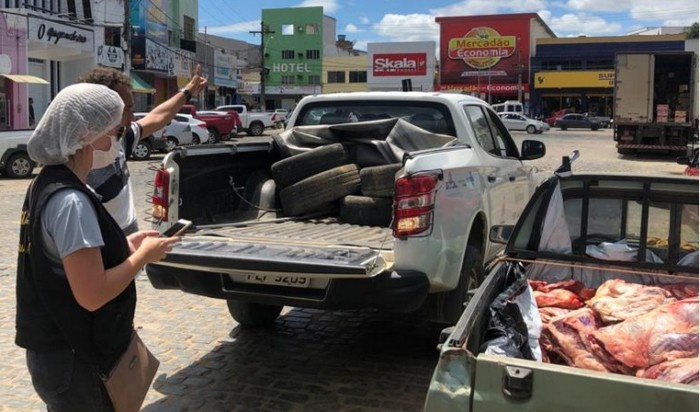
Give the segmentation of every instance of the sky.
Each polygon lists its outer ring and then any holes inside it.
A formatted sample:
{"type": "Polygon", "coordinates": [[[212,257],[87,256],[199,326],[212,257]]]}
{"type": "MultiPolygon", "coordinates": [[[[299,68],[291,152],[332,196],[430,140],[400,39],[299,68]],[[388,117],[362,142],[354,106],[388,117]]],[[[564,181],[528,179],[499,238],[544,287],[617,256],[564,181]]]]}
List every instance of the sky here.
{"type": "Polygon", "coordinates": [[[199,30],[210,34],[244,41],[254,44],[260,44],[260,36],[248,33],[259,29],[262,9],[323,6],[325,15],[336,18],[336,34],[346,34],[346,39],[355,42],[355,49],[366,50],[367,43],[402,41],[434,41],[439,45],[439,27],[435,20],[436,16],[453,16],[525,13],[536,12],[558,37],[587,36],[609,36],[624,35],[640,28],[666,26],[688,26],[700,20],[698,0],[422,0],[264,0],[252,3],[227,0],[199,0],[199,30]]]}

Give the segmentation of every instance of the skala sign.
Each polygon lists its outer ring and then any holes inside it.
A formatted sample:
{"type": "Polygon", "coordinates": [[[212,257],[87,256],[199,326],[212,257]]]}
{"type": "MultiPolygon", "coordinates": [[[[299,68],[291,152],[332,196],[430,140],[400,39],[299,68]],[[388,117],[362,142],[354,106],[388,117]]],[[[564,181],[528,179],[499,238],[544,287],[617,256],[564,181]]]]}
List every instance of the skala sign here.
{"type": "Polygon", "coordinates": [[[373,54],[373,76],[424,76],[427,72],[427,57],[426,53],[394,53],[390,54],[373,54]]]}
{"type": "Polygon", "coordinates": [[[469,66],[479,70],[489,68],[494,66],[503,58],[509,57],[514,54],[516,47],[516,36],[501,36],[495,29],[488,27],[478,27],[472,29],[461,38],[453,38],[449,40],[448,49],[448,55],[450,59],[458,60],[462,60],[469,66]]]}

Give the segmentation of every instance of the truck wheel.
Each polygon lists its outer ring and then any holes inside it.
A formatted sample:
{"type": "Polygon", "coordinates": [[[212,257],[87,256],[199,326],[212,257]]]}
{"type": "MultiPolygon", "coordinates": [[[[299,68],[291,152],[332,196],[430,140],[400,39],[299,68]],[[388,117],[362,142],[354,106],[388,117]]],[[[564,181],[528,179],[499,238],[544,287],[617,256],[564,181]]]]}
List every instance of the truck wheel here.
{"type": "Polygon", "coordinates": [[[212,128],[207,128],[207,129],[209,132],[209,142],[212,143],[218,143],[220,139],[220,135],[216,129],[212,128]]]}
{"type": "Polygon", "coordinates": [[[272,176],[279,190],[283,189],[291,185],[316,174],[342,165],[352,163],[351,156],[346,147],[338,143],[318,147],[312,150],[280,160],[271,166],[272,176]]]}
{"type": "Polygon", "coordinates": [[[263,134],[264,132],[264,125],[260,122],[255,122],[250,125],[248,130],[248,134],[252,136],[259,136],[263,134]]]}
{"type": "Polygon", "coordinates": [[[4,174],[11,178],[23,178],[31,176],[32,172],[34,168],[34,164],[27,154],[23,153],[16,153],[8,159],[5,167],[4,174]]]}
{"type": "Polygon", "coordinates": [[[536,127],[532,125],[528,125],[530,126],[527,126],[526,131],[528,134],[532,134],[536,133],[536,127]]]}
{"type": "Polygon", "coordinates": [[[389,227],[392,219],[392,199],[384,198],[362,196],[348,195],[343,198],[340,202],[339,215],[341,221],[346,223],[369,226],[389,227]]]}
{"type": "Polygon", "coordinates": [[[136,160],[146,160],[150,158],[151,152],[151,148],[148,143],[143,141],[139,141],[134,149],[133,148],[132,158],[136,160]]]}
{"type": "Polygon", "coordinates": [[[474,246],[468,245],[466,249],[459,281],[457,287],[452,291],[446,293],[443,302],[443,311],[445,322],[452,325],[457,323],[471,297],[470,290],[475,289],[482,283],[484,275],[483,259],[480,250],[474,246]]]}
{"type": "Polygon", "coordinates": [[[341,166],[322,172],[300,181],[280,191],[279,196],[286,216],[296,216],[319,210],[320,207],[324,207],[329,203],[358,192],[360,187],[359,168],[354,164],[341,166]]]}
{"type": "Polygon", "coordinates": [[[278,317],[283,307],[275,305],[267,305],[240,301],[232,300],[227,300],[228,309],[233,319],[243,326],[248,327],[262,327],[271,325],[278,317]]]}
{"type": "Polygon", "coordinates": [[[361,187],[361,191],[364,196],[377,197],[389,197],[393,198],[394,193],[395,173],[402,168],[402,164],[391,164],[385,165],[364,167],[360,171],[361,187]]]}

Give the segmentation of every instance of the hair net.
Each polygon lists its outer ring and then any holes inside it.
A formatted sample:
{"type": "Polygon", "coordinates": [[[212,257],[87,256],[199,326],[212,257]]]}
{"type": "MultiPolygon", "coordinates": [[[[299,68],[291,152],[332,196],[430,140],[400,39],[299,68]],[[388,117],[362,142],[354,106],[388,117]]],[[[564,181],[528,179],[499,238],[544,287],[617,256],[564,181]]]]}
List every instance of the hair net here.
{"type": "Polygon", "coordinates": [[[28,154],[34,160],[45,165],[64,164],[76,151],[93,142],[113,129],[121,122],[124,104],[118,93],[102,85],[83,83],[78,83],[62,89],[55,97],[39,122],[28,142],[28,154]]]}

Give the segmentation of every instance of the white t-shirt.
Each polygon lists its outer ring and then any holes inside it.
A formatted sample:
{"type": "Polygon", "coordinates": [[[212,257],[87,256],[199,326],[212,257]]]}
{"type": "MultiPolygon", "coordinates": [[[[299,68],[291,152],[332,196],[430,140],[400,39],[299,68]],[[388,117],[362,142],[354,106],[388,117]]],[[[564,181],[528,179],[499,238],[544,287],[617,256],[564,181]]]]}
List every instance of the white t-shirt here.
{"type": "Polygon", "coordinates": [[[118,156],[112,164],[102,168],[92,170],[88,177],[88,184],[100,196],[105,207],[123,230],[135,223],[137,219],[133,198],[133,194],[127,162],[127,158],[130,156],[141,136],[141,129],[136,122],[132,122],[130,127],[126,128],[118,142],[120,146],[118,156]],[[125,154],[130,151],[129,156],[125,154]]]}

